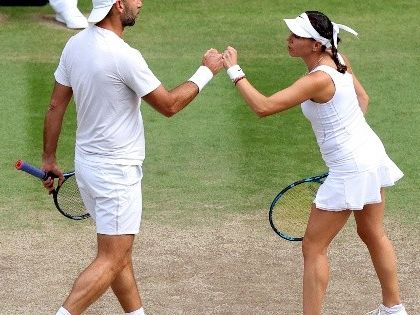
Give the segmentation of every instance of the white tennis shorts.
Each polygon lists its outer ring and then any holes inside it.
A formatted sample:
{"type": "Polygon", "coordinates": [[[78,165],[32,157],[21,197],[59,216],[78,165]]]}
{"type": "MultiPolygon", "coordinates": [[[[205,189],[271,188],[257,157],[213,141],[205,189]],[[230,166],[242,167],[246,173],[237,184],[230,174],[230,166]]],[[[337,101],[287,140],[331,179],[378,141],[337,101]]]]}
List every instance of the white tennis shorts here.
{"type": "Polygon", "coordinates": [[[75,174],[81,195],[86,208],[96,224],[96,230],[98,234],[115,235],[138,234],[140,226],[142,209],[142,195],[141,188],[142,170],[140,165],[117,165],[92,162],[76,158],[75,165],[75,174]]]}

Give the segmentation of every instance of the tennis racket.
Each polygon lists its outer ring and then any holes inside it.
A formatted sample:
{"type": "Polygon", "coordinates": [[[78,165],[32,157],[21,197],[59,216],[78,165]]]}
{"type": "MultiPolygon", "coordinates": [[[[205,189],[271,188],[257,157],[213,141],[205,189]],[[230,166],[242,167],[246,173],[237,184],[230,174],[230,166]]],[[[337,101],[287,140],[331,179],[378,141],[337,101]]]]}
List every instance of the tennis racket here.
{"type": "Polygon", "coordinates": [[[305,178],[289,185],[280,191],[276,196],[272,202],[269,209],[269,221],[272,228],[278,236],[289,241],[302,241],[307,224],[311,207],[318,189],[328,175],[327,173],[321,175],[305,178]]]}
{"type": "MultiPolygon", "coordinates": [[[[57,186],[52,192],[54,203],[59,212],[66,217],[75,220],[82,220],[90,217],[85,208],[78,188],[75,176],[75,172],[71,171],[63,174],[64,176],[64,180],[62,184],[57,186]]],[[[16,168],[42,180],[45,180],[49,177],[58,178],[55,174],[48,173],[43,170],[29,164],[19,159],[16,163],[16,168]]]]}

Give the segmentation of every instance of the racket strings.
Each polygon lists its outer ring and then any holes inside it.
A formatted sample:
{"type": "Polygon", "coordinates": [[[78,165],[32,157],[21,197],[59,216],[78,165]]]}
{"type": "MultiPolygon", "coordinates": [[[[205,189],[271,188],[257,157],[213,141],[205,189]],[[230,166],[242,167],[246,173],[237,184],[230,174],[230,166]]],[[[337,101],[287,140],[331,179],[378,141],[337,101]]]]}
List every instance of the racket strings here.
{"type": "Polygon", "coordinates": [[[274,207],[272,213],[272,220],[275,227],[282,233],[295,238],[303,237],[307,224],[311,207],[317,191],[319,187],[318,183],[311,182],[307,183],[303,183],[295,186],[285,192],[274,207]]]}
{"type": "Polygon", "coordinates": [[[75,219],[80,218],[78,217],[84,218],[87,214],[83,201],[81,197],[75,176],[71,176],[66,180],[60,188],[57,197],[57,201],[59,210],[75,219]]]}

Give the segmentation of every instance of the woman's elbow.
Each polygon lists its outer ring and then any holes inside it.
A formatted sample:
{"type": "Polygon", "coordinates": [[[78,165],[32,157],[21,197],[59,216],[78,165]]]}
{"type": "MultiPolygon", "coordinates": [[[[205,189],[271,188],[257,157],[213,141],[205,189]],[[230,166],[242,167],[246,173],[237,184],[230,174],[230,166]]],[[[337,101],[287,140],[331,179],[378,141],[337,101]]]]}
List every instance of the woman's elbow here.
{"type": "Polygon", "coordinates": [[[270,115],[271,114],[265,111],[254,111],[256,115],[260,118],[262,118],[266,117],[270,115]]]}
{"type": "Polygon", "coordinates": [[[366,93],[362,98],[361,103],[363,106],[363,107],[367,109],[369,102],[369,97],[366,93]]]}
{"type": "Polygon", "coordinates": [[[358,90],[357,96],[360,102],[362,102],[367,105],[369,102],[369,96],[366,91],[362,88],[362,90],[361,88],[359,92],[358,90]]]}
{"type": "Polygon", "coordinates": [[[270,110],[270,108],[269,104],[261,102],[262,103],[250,103],[250,106],[253,111],[258,117],[263,118],[272,114],[274,113],[270,110]]]}
{"type": "Polygon", "coordinates": [[[368,106],[369,102],[369,97],[366,93],[365,98],[365,105],[368,106]]]}

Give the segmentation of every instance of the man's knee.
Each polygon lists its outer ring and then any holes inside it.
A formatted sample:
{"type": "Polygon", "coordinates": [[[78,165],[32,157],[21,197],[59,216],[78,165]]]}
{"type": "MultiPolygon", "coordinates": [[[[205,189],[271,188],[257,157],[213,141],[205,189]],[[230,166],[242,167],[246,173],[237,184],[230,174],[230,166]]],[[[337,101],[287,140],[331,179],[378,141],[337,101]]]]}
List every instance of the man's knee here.
{"type": "Polygon", "coordinates": [[[118,272],[125,268],[131,261],[132,246],[134,237],[133,235],[117,235],[113,236],[105,235],[98,235],[98,250],[97,259],[100,260],[109,265],[109,268],[114,272],[118,272]]]}
{"type": "Polygon", "coordinates": [[[131,255],[125,254],[127,255],[109,255],[99,254],[96,258],[97,263],[98,263],[104,267],[107,271],[108,272],[115,275],[119,273],[131,264],[131,255]]]}

